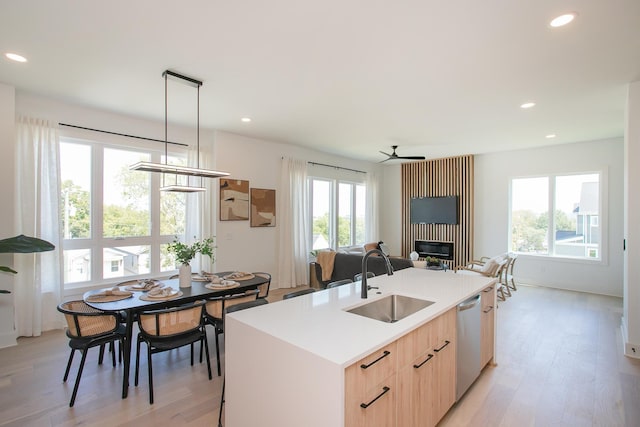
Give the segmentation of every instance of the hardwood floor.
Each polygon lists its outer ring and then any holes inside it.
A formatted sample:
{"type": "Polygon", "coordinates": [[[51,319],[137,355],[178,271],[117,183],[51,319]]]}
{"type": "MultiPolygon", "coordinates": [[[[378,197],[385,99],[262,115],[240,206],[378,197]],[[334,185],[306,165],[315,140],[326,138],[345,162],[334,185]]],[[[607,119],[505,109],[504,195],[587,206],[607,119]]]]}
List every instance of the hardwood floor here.
{"type": "MultiPolygon", "coordinates": [[[[521,286],[514,296],[499,305],[498,313],[498,366],[486,368],[479,379],[441,422],[442,426],[640,426],[640,361],[623,357],[619,326],[622,309],[622,299],[533,287],[521,286]]],[[[20,338],[18,346],[0,350],[0,426],[69,426],[80,425],[103,426],[216,426],[222,378],[207,379],[206,364],[190,366],[188,347],[154,356],[155,405],[149,405],[145,362],[141,361],[140,386],[131,386],[128,399],[120,399],[122,366],[113,368],[109,361],[97,366],[97,349],[90,350],[74,408],[67,407],[79,359],[75,360],[68,383],[62,384],[62,378],[69,350],[63,331],[53,331],[36,338],[20,338]]],[[[271,291],[269,300],[276,300],[291,289],[271,291]]],[[[213,331],[209,334],[213,349],[213,331]]]]}

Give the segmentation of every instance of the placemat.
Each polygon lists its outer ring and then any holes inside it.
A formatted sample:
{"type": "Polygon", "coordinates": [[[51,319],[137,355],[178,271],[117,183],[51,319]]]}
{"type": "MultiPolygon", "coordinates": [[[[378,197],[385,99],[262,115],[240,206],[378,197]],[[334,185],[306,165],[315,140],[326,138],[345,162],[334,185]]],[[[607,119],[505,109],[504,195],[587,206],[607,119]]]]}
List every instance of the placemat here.
{"type": "Polygon", "coordinates": [[[120,290],[121,294],[113,294],[109,295],[103,294],[97,294],[89,296],[86,299],[87,302],[99,303],[106,302],[110,302],[122,300],[132,297],[133,293],[125,291],[121,291],[120,290]]]}

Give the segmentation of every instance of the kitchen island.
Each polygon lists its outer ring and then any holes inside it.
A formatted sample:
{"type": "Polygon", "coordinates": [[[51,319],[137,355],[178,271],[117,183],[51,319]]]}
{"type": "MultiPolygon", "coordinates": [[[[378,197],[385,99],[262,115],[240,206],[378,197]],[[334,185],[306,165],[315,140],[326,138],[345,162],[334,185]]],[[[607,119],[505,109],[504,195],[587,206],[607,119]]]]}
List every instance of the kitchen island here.
{"type": "MultiPolygon", "coordinates": [[[[495,279],[423,269],[411,268],[395,272],[393,276],[379,276],[369,279],[369,285],[380,288],[369,291],[369,299],[360,299],[360,282],[230,314],[225,321],[225,373],[226,377],[225,418],[227,427],[264,426],[316,426],[371,425],[375,417],[383,425],[394,425],[406,407],[421,409],[404,403],[402,395],[415,390],[397,378],[402,378],[400,360],[433,355],[433,351],[421,352],[413,348],[437,335],[436,324],[448,328],[448,358],[455,358],[455,308],[461,302],[472,296],[491,289],[491,307],[495,307],[495,279]],[[345,311],[392,294],[402,295],[434,302],[427,307],[394,323],[386,323],[345,311]],[[351,417],[347,402],[352,398],[353,390],[368,389],[380,400],[370,411],[372,419],[358,421],[351,417]],[[349,370],[368,357],[372,360],[366,363],[387,370],[374,373],[372,379],[364,379],[364,385],[351,386],[349,370]],[[375,393],[379,387],[385,397],[375,393]]],[[[489,310],[491,324],[489,341],[493,347],[495,310],[489,310]]],[[[444,366],[455,387],[455,367],[448,361],[444,366]]],[[[427,383],[436,390],[445,389],[441,379],[427,383]]],[[[453,401],[443,403],[446,412],[453,401]]],[[[494,347],[487,352],[493,359],[494,347]]],[[[432,347],[445,345],[436,342],[432,347]]],[[[448,384],[446,394],[451,394],[448,384]]]]}

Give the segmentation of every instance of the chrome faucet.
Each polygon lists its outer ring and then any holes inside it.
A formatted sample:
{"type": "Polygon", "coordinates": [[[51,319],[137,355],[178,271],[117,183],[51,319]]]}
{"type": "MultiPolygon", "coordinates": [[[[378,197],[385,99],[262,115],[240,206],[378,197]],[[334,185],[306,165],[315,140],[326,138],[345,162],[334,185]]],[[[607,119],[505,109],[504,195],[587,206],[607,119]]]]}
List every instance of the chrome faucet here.
{"type": "Polygon", "coordinates": [[[367,273],[367,263],[368,259],[371,255],[376,254],[382,256],[385,261],[388,276],[389,275],[393,275],[393,268],[388,257],[385,253],[378,249],[372,249],[365,254],[362,260],[362,267],[361,290],[361,298],[365,300],[368,296],[367,273]]]}

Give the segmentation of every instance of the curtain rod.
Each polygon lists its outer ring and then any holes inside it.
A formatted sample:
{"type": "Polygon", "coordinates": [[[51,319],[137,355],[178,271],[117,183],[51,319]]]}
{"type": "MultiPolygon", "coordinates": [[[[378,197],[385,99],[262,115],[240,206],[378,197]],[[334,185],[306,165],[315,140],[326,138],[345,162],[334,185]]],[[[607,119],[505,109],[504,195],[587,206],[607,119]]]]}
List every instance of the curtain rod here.
{"type": "Polygon", "coordinates": [[[366,174],[367,172],[359,170],[348,168],[332,165],[320,163],[313,162],[309,161],[308,164],[314,165],[327,167],[331,168],[344,170],[351,171],[353,172],[366,174]]]}
{"type": "Polygon", "coordinates": [[[68,124],[62,123],[57,123],[61,126],[69,127],[86,130],[103,133],[132,138],[150,141],[164,143],[181,146],[188,147],[188,144],[174,142],[161,140],[157,139],[142,137],[133,135],[114,132],[97,129],[68,124]]]}

